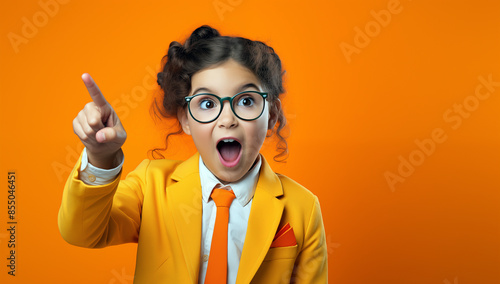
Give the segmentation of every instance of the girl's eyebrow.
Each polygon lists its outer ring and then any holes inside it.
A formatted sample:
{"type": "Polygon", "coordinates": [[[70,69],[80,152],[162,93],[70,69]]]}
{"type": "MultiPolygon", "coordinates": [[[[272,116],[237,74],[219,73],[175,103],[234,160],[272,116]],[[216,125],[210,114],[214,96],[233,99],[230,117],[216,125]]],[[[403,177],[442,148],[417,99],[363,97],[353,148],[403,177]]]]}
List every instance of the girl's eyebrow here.
{"type": "MultiPolygon", "coordinates": [[[[248,83],[240,87],[237,91],[237,93],[238,93],[245,90],[249,88],[254,88],[258,90],[260,90],[260,89],[256,84],[252,83],[248,83]]],[[[194,90],[193,95],[201,91],[209,93],[213,93],[212,92],[209,88],[203,87],[201,87],[194,90]]]]}
{"type": "Polygon", "coordinates": [[[243,91],[249,88],[254,88],[260,91],[260,89],[256,84],[252,83],[248,83],[246,84],[241,87],[240,88],[238,91],[239,92],[243,91]]]}
{"type": "Polygon", "coordinates": [[[212,93],[211,90],[205,87],[199,87],[201,88],[197,88],[193,93],[193,95],[201,91],[209,93],[212,93]]]}

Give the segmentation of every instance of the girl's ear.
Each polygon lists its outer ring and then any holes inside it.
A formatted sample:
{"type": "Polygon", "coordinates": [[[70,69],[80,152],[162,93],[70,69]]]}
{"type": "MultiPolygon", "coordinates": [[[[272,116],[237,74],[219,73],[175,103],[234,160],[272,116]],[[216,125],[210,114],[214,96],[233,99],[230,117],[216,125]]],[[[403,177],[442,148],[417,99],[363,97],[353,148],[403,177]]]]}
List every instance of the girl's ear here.
{"type": "Polygon", "coordinates": [[[177,117],[181,125],[183,130],[187,135],[191,135],[190,129],[188,121],[188,114],[186,110],[186,108],[181,108],[178,110],[177,117]]]}
{"type": "Polygon", "coordinates": [[[268,124],[268,130],[272,130],[276,124],[277,123],[279,111],[281,110],[281,101],[278,99],[277,99],[271,104],[270,105],[270,114],[268,124]]]}

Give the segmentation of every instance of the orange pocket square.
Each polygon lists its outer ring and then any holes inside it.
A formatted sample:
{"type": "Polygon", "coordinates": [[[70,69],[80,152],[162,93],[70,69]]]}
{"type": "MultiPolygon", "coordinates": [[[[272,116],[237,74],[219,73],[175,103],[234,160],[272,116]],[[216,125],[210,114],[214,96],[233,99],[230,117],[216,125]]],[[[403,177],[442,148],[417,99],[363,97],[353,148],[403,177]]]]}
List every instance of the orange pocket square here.
{"type": "Polygon", "coordinates": [[[275,236],[271,245],[271,248],[278,247],[282,247],[293,246],[297,244],[293,230],[293,229],[288,222],[286,225],[281,228],[275,236]]]}

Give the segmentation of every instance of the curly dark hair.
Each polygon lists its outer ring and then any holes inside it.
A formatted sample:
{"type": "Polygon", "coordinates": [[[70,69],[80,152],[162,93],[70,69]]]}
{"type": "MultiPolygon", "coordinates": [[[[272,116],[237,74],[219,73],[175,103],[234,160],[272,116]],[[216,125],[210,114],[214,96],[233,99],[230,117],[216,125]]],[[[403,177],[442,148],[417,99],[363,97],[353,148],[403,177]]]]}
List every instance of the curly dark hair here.
{"type": "MultiPolygon", "coordinates": [[[[159,118],[177,119],[177,112],[186,105],[184,97],[188,96],[191,90],[191,78],[196,72],[232,59],[246,67],[254,73],[269,96],[271,111],[277,118],[277,122],[274,128],[268,134],[268,138],[275,133],[279,139],[277,146],[278,154],[274,157],[274,161],[284,161],[288,155],[288,148],[286,140],[282,133],[286,124],[286,120],[279,100],[280,96],[285,92],[282,80],[284,73],[279,56],[275,53],[273,48],[260,41],[254,41],[241,37],[221,36],[217,30],[207,25],[203,25],[192,32],[189,38],[182,44],[173,40],[169,46],[167,54],[162,59],[163,70],[157,74],[157,81],[162,90],[162,96],[153,101],[150,111],[154,117],[159,118]]],[[[159,151],[167,150],[168,140],[171,135],[183,134],[182,127],[178,121],[176,131],[170,133],[165,137],[165,148],[154,148],[151,155],[155,158],[165,158],[159,151]]]]}

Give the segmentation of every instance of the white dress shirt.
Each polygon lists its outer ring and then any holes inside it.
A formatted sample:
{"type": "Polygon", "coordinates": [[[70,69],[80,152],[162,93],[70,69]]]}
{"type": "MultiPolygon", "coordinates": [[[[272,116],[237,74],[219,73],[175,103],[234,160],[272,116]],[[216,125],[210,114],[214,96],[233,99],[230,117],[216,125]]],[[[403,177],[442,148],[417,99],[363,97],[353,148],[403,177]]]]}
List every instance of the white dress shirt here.
{"type": "MultiPolygon", "coordinates": [[[[224,184],[217,179],[213,173],[208,170],[200,155],[199,168],[202,196],[202,229],[200,263],[199,283],[203,284],[205,279],[208,263],[217,210],[214,202],[210,197],[212,190],[216,187],[223,188],[228,190],[232,189],[236,197],[233,201],[229,210],[228,237],[228,270],[227,283],[231,284],[235,283],[244,242],[246,234],[252,201],[259,175],[261,164],[261,159],[259,154],[257,161],[244,177],[237,182],[224,184]]],[[[80,178],[84,183],[92,185],[101,185],[109,183],[113,181],[121,170],[124,162],[124,158],[118,167],[112,169],[106,170],[98,168],[90,164],[86,152],[85,148],[82,155],[82,164],[80,170],[80,178]]]]}
{"type": "Polygon", "coordinates": [[[256,186],[261,165],[261,161],[260,156],[255,164],[245,176],[236,183],[222,184],[204,164],[200,156],[199,168],[202,191],[202,201],[203,205],[202,222],[202,239],[201,250],[202,254],[201,261],[199,279],[199,283],[204,283],[207,268],[216,216],[217,209],[215,203],[210,197],[212,190],[216,187],[232,190],[236,197],[233,201],[229,209],[228,238],[228,270],[227,283],[235,283],[244,242],[246,234],[252,201],[256,186]]]}

